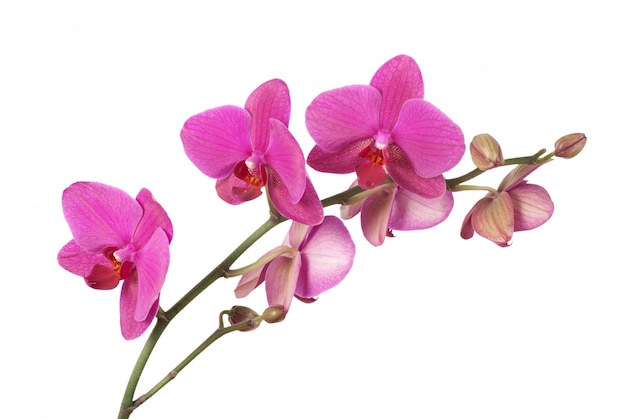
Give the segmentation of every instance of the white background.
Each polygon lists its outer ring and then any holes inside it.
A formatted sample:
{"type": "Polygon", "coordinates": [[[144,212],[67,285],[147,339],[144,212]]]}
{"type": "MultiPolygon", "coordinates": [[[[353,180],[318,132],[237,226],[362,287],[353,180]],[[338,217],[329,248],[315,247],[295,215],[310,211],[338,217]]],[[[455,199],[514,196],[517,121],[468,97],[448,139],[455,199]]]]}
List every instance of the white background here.
{"type": "MultiPolygon", "coordinates": [[[[148,186],[175,223],[170,270],[162,294],[162,306],[167,309],[267,217],[263,199],[234,208],[216,198],[213,182],[186,160],[178,134],[185,120],[194,113],[225,104],[243,105],[249,93],[264,81],[278,77],[289,84],[292,100],[291,129],[307,155],[313,144],[304,127],[304,110],[317,93],[350,84],[367,84],[380,65],[397,54],[411,54],[422,68],[427,98],[462,126],[468,144],[474,134],[488,132],[501,142],[506,157],[532,154],[570,132],[584,132],[589,138],[587,147],[575,160],[557,160],[533,173],[529,180],[548,189],[557,207],[551,220],[537,230],[515,234],[512,247],[502,249],[478,236],[466,242],[458,234],[463,217],[482,192],[455,193],[456,206],[446,223],[424,232],[403,232],[374,249],[362,238],[357,218],[347,223],[357,244],[356,265],[344,282],[309,306],[295,301],[286,321],[221,339],[131,417],[139,418],[626,418],[626,288],[624,274],[623,162],[626,32],[615,2],[463,2],[369,2],[239,2],[157,3],[118,7],[108,1],[78,6],[56,2],[22,3],[21,10],[2,9],[4,47],[9,53],[3,76],[2,158],[4,223],[2,304],[4,385],[0,416],[8,418],[115,418],[129,372],[148,334],[128,343],[122,339],[118,324],[118,291],[96,292],[57,265],[56,253],[71,237],[61,211],[61,191],[75,180],[108,182],[133,194],[148,186]]],[[[261,311],[266,303],[261,289],[242,302],[232,294],[237,279],[221,280],[193,303],[167,329],[137,389],[145,392],[216,328],[219,311],[241,302],[261,311]]],[[[350,184],[352,178],[309,172],[321,197],[334,194],[350,184]]],[[[286,223],[250,250],[235,266],[250,262],[283,239],[286,223]]],[[[496,186],[507,169],[473,182],[496,186]]],[[[468,156],[448,176],[458,176],[472,169],[468,156]]]]}

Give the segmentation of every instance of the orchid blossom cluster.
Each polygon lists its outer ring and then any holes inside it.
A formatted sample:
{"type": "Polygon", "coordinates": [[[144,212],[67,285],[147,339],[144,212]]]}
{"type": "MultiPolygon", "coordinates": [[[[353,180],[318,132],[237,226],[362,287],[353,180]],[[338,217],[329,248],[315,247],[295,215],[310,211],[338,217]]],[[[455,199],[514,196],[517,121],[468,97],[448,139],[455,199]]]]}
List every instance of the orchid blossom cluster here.
{"type": "Polygon", "coordinates": [[[173,227],[168,215],[146,188],[134,198],[118,188],[94,182],[77,182],[63,192],[62,207],[73,237],[60,251],[57,259],[63,268],[84,278],[89,287],[109,291],[122,282],[119,307],[122,336],[127,339],[137,338],[157,321],[129,381],[120,410],[120,417],[126,417],[168,382],[167,378],[141,397],[133,399],[136,386],[151,351],[168,324],[192,300],[220,277],[241,277],[233,293],[241,299],[263,284],[268,305],[261,315],[247,307],[238,305],[220,313],[218,329],[175,369],[180,370],[216,339],[233,330],[251,331],[264,321],[270,323],[285,319],[294,298],[309,303],[341,282],[352,268],[356,247],[343,221],[360,214],[362,234],[373,246],[380,246],[396,231],[428,229],[446,220],[454,205],[453,193],[468,190],[481,190],[487,192],[469,211],[460,228],[461,238],[468,239],[476,233],[502,247],[510,246],[514,231],[532,230],[546,222],[553,214],[554,204],[545,188],[527,182],[526,178],[553,157],[570,158],[580,153],[586,142],[585,134],[569,134],[557,140],[553,151],[541,150],[531,156],[505,159],[499,143],[489,134],[475,135],[468,148],[475,167],[463,176],[448,179],[443,175],[458,165],[466,150],[464,134],[448,115],[424,98],[424,86],[420,69],[411,56],[399,55],[384,63],[375,73],[369,84],[356,84],[323,92],[313,99],[305,113],[306,128],[316,144],[306,157],[289,129],[291,102],[287,83],[277,78],[257,86],[242,107],[230,105],[215,107],[190,117],[183,125],[180,135],[185,153],[200,172],[215,180],[217,195],[228,204],[239,205],[266,194],[271,217],[167,312],[159,307],[160,292],[168,271],[173,227]],[[249,266],[233,269],[231,264],[261,236],[287,219],[292,222],[283,243],[270,250],[249,266]],[[355,175],[354,182],[343,191],[321,201],[307,172],[307,166],[319,172],[355,175]],[[482,173],[504,165],[514,166],[497,188],[466,183],[482,173]],[[339,216],[325,214],[325,207],[340,205],[339,216]],[[227,316],[231,326],[225,326],[222,317],[227,316]]]}

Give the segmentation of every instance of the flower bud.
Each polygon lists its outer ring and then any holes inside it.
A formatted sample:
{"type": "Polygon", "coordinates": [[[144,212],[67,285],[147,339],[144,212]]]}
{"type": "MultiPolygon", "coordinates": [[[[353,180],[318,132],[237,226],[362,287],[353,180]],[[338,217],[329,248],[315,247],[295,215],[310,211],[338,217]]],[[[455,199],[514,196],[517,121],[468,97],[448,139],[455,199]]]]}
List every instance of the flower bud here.
{"type": "Polygon", "coordinates": [[[566,135],[558,139],[555,143],[555,149],[554,154],[558,157],[569,159],[575,157],[583,149],[585,145],[587,140],[585,135],[581,133],[571,133],[573,134],[566,135]]]}
{"type": "Polygon", "coordinates": [[[472,140],[470,146],[470,152],[472,160],[478,169],[485,171],[495,167],[503,165],[504,160],[501,148],[498,142],[489,134],[478,134],[472,140]]]}
{"type": "Polygon", "coordinates": [[[282,305],[274,305],[265,309],[262,316],[264,320],[268,323],[276,323],[281,321],[285,319],[286,314],[282,305]]]}
{"type": "Polygon", "coordinates": [[[231,325],[252,320],[256,320],[258,321],[251,322],[249,327],[240,330],[242,331],[250,331],[255,329],[261,324],[261,319],[258,313],[251,309],[247,307],[243,306],[233,306],[228,316],[228,319],[231,325]]]}

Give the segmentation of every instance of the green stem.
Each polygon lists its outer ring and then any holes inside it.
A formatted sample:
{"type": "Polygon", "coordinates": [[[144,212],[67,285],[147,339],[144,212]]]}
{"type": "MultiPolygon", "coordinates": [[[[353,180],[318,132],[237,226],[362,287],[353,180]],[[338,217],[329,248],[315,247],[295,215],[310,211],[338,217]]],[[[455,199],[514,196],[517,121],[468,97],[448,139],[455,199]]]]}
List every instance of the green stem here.
{"type": "Polygon", "coordinates": [[[138,398],[128,407],[123,410],[127,417],[137,408],[152,397],[161,389],[171,381],[190,363],[199,355],[213,343],[223,336],[231,332],[245,329],[254,324],[256,320],[254,319],[237,323],[228,327],[221,327],[217,329],[181,362],[150,390],[138,398]]]}
{"type": "Polygon", "coordinates": [[[166,312],[159,310],[158,320],[153,330],[147,340],[137,360],[127,384],[121,404],[118,419],[127,419],[132,411],[127,408],[132,405],[133,398],[139,379],[152,352],[162,334],[173,318],[203,291],[224,274],[230,267],[250,246],[271,229],[283,221],[272,217],[262,225],[247,238],[212,271],[199,282],[186,294],[166,312]]]}
{"type": "MultiPolygon", "coordinates": [[[[531,156],[512,158],[505,160],[502,166],[522,164],[542,164],[549,160],[554,155],[550,152],[547,156],[541,157],[541,155],[547,150],[543,149],[531,156]]],[[[454,190],[454,187],[474,178],[485,172],[477,168],[459,177],[445,180],[448,190],[454,190]]]]}

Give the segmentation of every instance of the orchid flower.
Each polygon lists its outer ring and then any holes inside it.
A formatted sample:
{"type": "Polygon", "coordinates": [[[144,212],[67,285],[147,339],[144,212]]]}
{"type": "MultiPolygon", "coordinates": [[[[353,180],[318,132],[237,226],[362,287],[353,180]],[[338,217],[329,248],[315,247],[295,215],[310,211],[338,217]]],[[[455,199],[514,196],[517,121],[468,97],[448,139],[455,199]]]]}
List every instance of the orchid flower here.
{"type": "Polygon", "coordinates": [[[87,285],[95,289],[107,290],[115,288],[123,280],[120,299],[120,322],[122,334],[125,339],[133,339],[141,335],[150,325],[158,310],[160,293],[168,269],[170,257],[169,247],[173,234],[172,224],[166,212],[147,189],[142,189],[135,200],[123,191],[114,187],[94,182],[79,182],[71,185],[63,192],[62,201],[63,213],[74,237],[58,253],[58,263],[70,272],[83,277],[87,285]]]}
{"type": "Polygon", "coordinates": [[[240,298],[244,297],[265,281],[267,298],[269,306],[282,306],[282,310],[286,314],[294,297],[306,302],[312,302],[322,293],[335,286],[343,280],[352,266],[355,251],[355,247],[348,231],[341,220],[333,216],[326,216],[321,224],[314,226],[308,226],[297,222],[293,222],[283,244],[264,255],[259,261],[268,261],[243,275],[235,291],[235,295],[240,298]]]}
{"type": "Polygon", "coordinates": [[[386,237],[391,237],[393,230],[405,231],[426,229],[434,226],[445,220],[451,212],[453,205],[452,193],[448,191],[440,198],[426,198],[408,191],[393,183],[385,183],[363,193],[363,197],[355,196],[356,202],[350,202],[341,206],[341,218],[349,219],[361,212],[361,226],[365,237],[372,245],[377,246],[382,245],[386,237]]]}
{"type": "Polygon", "coordinates": [[[320,224],[323,217],[323,210],[318,197],[306,173],[304,156],[297,142],[288,129],[291,105],[288,87],[282,80],[274,79],[264,83],[254,90],[247,100],[244,108],[233,106],[223,106],[207,110],[188,119],[181,130],[181,137],[185,151],[190,160],[206,175],[217,180],[216,188],[219,196],[225,201],[234,205],[256,198],[261,195],[261,188],[266,187],[270,200],[281,215],[308,225],[320,224]]]}
{"type": "Polygon", "coordinates": [[[316,145],[309,154],[307,161],[310,166],[321,172],[340,173],[356,172],[359,186],[369,189],[381,184],[390,176],[401,188],[426,198],[437,198],[446,194],[446,184],[442,174],[456,165],[460,160],[465,150],[463,133],[457,125],[435,106],[424,100],[424,89],[420,68],[410,56],[400,55],[388,61],[376,72],[369,85],[351,85],[322,93],[315,98],[306,110],[306,126],[316,145]]]}
{"type": "Polygon", "coordinates": [[[467,240],[473,236],[474,231],[502,247],[509,246],[514,231],[521,231],[533,229],[545,223],[552,216],[554,205],[548,193],[543,187],[527,183],[525,178],[540,166],[525,164],[516,167],[504,178],[496,191],[490,192],[483,198],[476,203],[466,216],[462,224],[461,237],[467,240]]]}

